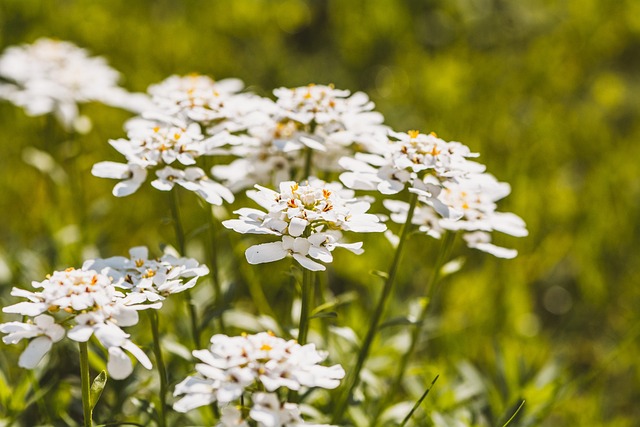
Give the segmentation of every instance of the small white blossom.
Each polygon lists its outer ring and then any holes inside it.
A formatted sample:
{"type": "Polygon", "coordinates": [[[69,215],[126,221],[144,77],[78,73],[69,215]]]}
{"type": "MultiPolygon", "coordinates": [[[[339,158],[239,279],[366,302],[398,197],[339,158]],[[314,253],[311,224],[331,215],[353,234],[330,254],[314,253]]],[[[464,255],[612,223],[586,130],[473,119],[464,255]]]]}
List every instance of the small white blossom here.
{"type": "Polygon", "coordinates": [[[97,101],[138,112],[150,104],[144,95],[129,93],[116,85],[120,74],[107,65],[106,61],[100,57],[90,57],[87,51],[68,42],[42,38],[29,45],[15,46],[7,48],[0,58],[0,76],[13,83],[11,89],[1,91],[4,98],[25,109],[29,115],[39,115],[53,113],[67,129],[71,129],[79,115],[78,103],[97,101]]]}
{"type": "Polygon", "coordinates": [[[120,287],[126,291],[129,297],[136,300],[153,302],[162,300],[169,295],[192,288],[199,278],[208,274],[210,269],[193,258],[179,258],[169,254],[164,254],[160,259],[149,259],[148,248],[141,246],[130,248],[129,257],[118,256],[104,259],[95,259],[86,261],[82,269],[98,269],[118,281],[120,287]],[[141,298],[132,297],[132,294],[141,296],[141,298]]]}
{"type": "MultiPolygon", "coordinates": [[[[435,238],[440,238],[444,231],[462,231],[464,240],[468,247],[480,250],[501,258],[513,258],[517,255],[517,251],[500,247],[491,243],[491,232],[496,231],[517,237],[522,237],[528,234],[524,221],[514,213],[498,212],[496,202],[510,193],[510,186],[506,183],[499,182],[490,174],[484,173],[480,174],[470,174],[456,181],[443,182],[444,189],[438,194],[438,201],[452,210],[461,213],[455,218],[443,218],[437,214],[432,205],[426,204],[416,206],[411,223],[419,225],[421,231],[426,233],[435,238]]],[[[408,211],[408,203],[392,200],[384,200],[383,205],[392,212],[391,219],[397,223],[405,223],[408,211]]],[[[425,202],[424,192],[415,190],[419,197],[419,201],[425,202]]]]}
{"type": "Polygon", "coordinates": [[[333,86],[310,85],[296,88],[280,88],[273,91],[276,97],[275,105],[264,99],[252,101],[255,108],[250,120],[244,120],[247,137],[242,145],[236,145],[230,149],[231,154],[240,157],[230,165],[217,165],[212,170],[213,175],[222,180],[235,192],[255,184],[276,186],[293,178],[293,172],[304,170],[306,151],[313,150],[313,172],[340,170],[337,159],[351,153],[353,149],[368,146],[385,137],[388,128],[382,124],[384,116],[373,111],[374,105],[365,93],[359,92],[351,95],[349,91],[335,89],[333,86]]]}
{"type": "Polygon", "coordinates": [[[249,196],[268,212],[243,207],[235,212],[241,218],[224,221],[223,225],[239,233],[258,234],[269,234],[281,237],[280,241],[251,246],[246,252],[246,257],[249,263],[254,264],[277,261],[290,255],[305,268],[315,271],[326,269],[323,265],[314,261],[308,257],[324,262],[332,262],[331,251],[337,247],[342,247],[358,254],[362,253],[361,243],[346,244],[341,242],[342,235],[340,231],[367,232],[383,232],[387,227],[380,222],[376,215],[366,213],[370,206],[368,202],[353,198],[353,191],[344,189],[339,183],[328,183],[312,178],[304,185],[289,181],[281,183],[279,192],[256,185],[257,191],[246,192],[249,196]]]}
{"type": "Polygon", "coordinates": [[[107,367],[111,377],[115,379],[126,378],[132,371],[131,361],[124,350],[134,355],[147,370],[151,368],[150,360],[138,347],[129,340],[129,335],[120,328],[137,324],[138,320],[138,310],[149,308],[158,308],[159,304],[140,305],[136,300],[128,299],[117,289],[118,283],[114,283],[113,279],[105,274],[90,269],[78,270],[71,268],[63,271],[57,271],[41,282],[32,282],[33,287],[40,290],[33,292],[17,288],[12,289],[11,294],[28,300],[3,308],[3,312],[20,314],[34,319],[25,323],[11,322],[0,325],[0,331],[8,334],[4,339],[5,343],[16,343],[24,338],[32,339],[20,358],[20,366],[33,369],[55,342],[59,341],[66,335],[69,339],[80,342],[86,342],[93,334],[109,352],[109,358],[107,367]],[[67,333],[62,324],[71,324],[71,328],[67,333]]]}
{"type": "Polygon", "coordinates": [[[229,337],[225,335],[212,336],[210,350],[196,350],[192,354],[202,362],[196,365],[199,376],[190,376],[177,385],[174,392],[175,396],[185,395],[174,404],[174,410],[182,412],[215,402],[224,404],[238,400],[246,389],[259,382],[267,391],[272,392],[283,386],[291,390],[298,390],[302,387],[318,387],[330,389],[336,388],[345,373],[339,364],[330,367],[319,365],[326,358],[326,354],[318,352],[313,343],[302,346],[293,340],[286,341],[269,333],[229,337]]]}
{"type": "Polygon", "coordinates": [[[44,314],[35,317],[32,322],[10,322],[0,325],[0,332],[9,334],[3,337],[4,344],[15,344],[24,339],[32,339],[27,347],[21,355],[19,361],[19,366],[28,369],[33,369],[50,349],[54,343],[60,341],[65,335],[65,331],[63,327],[55,323],[55,319],[51,316],[44,314]]]}
{"type": "Polygon", "coordinates": [[[396,194],[408,187],[411,191],[416,190],[421,191],[424,199],[445,217],[455,217],[457,213],[448,209],[437,200],[443,182],[454,181],[471,173],[481,173],[485,166],[467,159],[478,156],[461,143],[444,141],[433,134],[422,134],[417,131],[410,131],[406,133],[390,132],[386,142],[372,147],[369,153],[356,153],[355,157],[342,157],[339,164],[348,171],[340,174],[340,180],[349,188],[364,190],[376,190],[386,195],[396,194]]]}

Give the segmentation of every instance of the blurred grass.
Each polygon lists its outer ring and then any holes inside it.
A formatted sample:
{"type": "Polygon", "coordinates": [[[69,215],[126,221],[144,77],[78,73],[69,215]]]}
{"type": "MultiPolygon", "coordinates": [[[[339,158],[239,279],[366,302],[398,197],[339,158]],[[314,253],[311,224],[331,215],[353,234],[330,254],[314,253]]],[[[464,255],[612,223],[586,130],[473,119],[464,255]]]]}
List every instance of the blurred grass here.
{"type": "MultiPolygon", "coordinates": [[[[0,4],[0,48],[30,42],[42,36],[66,39],[105,57],[123,76],[123,86],[138,92],[172,74],[199,72],[219,78],[239,77],[255,92],[267,96],[273,87],[333,82],[337,87],[368,92],[393,129],[435,131],[445,139],[460,140],[478,152],[491,173],[512,185],[513,193],[499,205],[522,216],[529,226],[529,238],[499,240],[520,250],[517,260],[505,261],[457,248],[467,258],[463,270],[447,279],[438,300],[439,332],[422,354],[443,367],[469,359],[483,375],[490,376],[496,369],[516,367],[518,358],[540,369],[550,358],[561,363],[562,391],[541,426],[634,426],[640,417],[640,371],[638,363],[639,304],[640,180],[637,167],[640,156],[640,3],[633,0],[504,1],[500,0],[393,0],[315,1],[289,0],[149,1],[33,1],[3,0],[0,4]],[[508,362],[499,362],[497,348],[507,356],[508,362]]],[[[79,201],[69,194],[52,201],[51,179],[21,160],[26,146],[45,147],[60,160],[65,157],[64,140],[52,144],[45,117],[31,118],[7,103],[1,104],[0,208],[0,303],[8,305],[10,284],[24,286],[56,267],[77,263],[77,254],[62,251],[59,232],[68,222],[79,201]]],[[[129,246],[173,242],[167,195],[149,190],[148,184],[135,195],[121,200],[110,196],[113,182],[92,177],[88,171],[99,160],[121,160],[106,140],[123,136],[122,125],[128,114],[100,105],[88,105],[82,110],[94,121],[94,130],[82,139],[82,151],[78,157],[88,211],[88,239],[106,256],[126,253],[129,246]]],[[[366,274],[370,269],[387,269],[388,243],[370,237],[366,256],[337,259],[333,290],[355,287],[365,301],[373,301],[377,280],[366,274]]],[[[403,297],[414,296],[427,277],[437,245],[417,235],[408,253],[420,253],[421,262],[408,263],[401,275],[403,297]]],[[[257,267],[271,301],[289,293],[287,277],[267,273],[280,266],[257,267]]],[[[194,208],[185,213],[191,232],[204,221],[204,211],[189,194],[182,195],[194,208]]],[[[355,309],[343,313],[364,331],[361,313],[355,309]]],[[[406,314],[406,303],[400,296],[390,315],[406,314]]],[[[433,394],[453,381],[442,374],[433,394]]],[[[242,286],[235,293],[242,299],[242,286]]]]}

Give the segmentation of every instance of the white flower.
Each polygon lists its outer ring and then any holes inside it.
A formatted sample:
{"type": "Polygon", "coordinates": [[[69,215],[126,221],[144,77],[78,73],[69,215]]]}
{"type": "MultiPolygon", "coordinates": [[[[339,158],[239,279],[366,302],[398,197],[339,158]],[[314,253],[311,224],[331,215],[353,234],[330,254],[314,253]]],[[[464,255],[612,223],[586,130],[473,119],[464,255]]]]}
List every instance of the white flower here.
{"type": "Polygon", "coordinates": [[[67,42],[42,38],[29,45],[9,47],[0,57],[0,76],[14,83],[13,90],[4,91],[4,97],[26,110],[29,115],[54,114],[66,128],[71,128],[78,117],[78,103],[98,101],[136,111],[148,102],[140,95],[130,94],[118,86],[119,73],[109,67],[104,59],[99,57],[90,57],[87,51],[67,42]]]}
{"type": "Polygon", "coordinates": [[[234,95],[244,87],[243,83],[237,79],[228,79],[216,81],[207,76],[195,74],[184,76],[172,76],[157,84],[151,85],[148,89],[156,108],[169,115],[176,116],[183,114],[192,121],[205,124],[228,118],[233,115],[228,105],[234,95]]]}
{"type": "Polygon", "coordinates": [[[120,287],[125,290],[131,299],[139,302],[148,301],[153,302],[162,300],[168,295],[181,292],[194,286],[199,278],[208,274],[210,269],[193,258],[179,258],[169,254],[164,254],[160,259],[149,259],[148,248],[141,246],[130,249],[128,258],[119,256],[103,259],[86,260],[82,269],[97,269],[118,281],[120,287]],[[139,294],[141,298],[133,297],[139,294]]]}
{"type": "Polygon", "coordinates": [[[111,277],[91,269],[79,270],[71,268],[63,271],[56,271],[44,281],[31,283],[35,288],[41,290],[33,292],[14,288],[10,294],[29,300],[3,308],[4,313],[15,313],[34,318],[32,323],[11,322],[0,325],[0,331],[10,334],[4,338],[5,342],[15,343],[24,338],[34,338],[27,347],[20,360],[20,366],[32,369],[49,350],[54,342],[60,341],[65,334],[62,324],[75,323],[66,334],[69,339],[80,342],[86,342],[93,334],[105,347],[110,355],[107,367],[111,377],[118,379],[126,378],[132,371],[131,362],[124,350],[133,354],[148,370],[152,366],[147,356],[128,339],[129,335],[120,328],[137,324],[138,320],[137,310],[149,308],[158,308],[159,304],[140,305],[138,301],[125,298],[123,294],[116,289],[116,284],[111,277]]]}
{"type": "Polygon", "coordinates": [[[20,356],[19,362],[19,366],[28,369],[33,369],[51,348],[53,343],[60,341],[65,335],[65,331],[63,327],[55,323],[55,319],[51,316],[44,314],[34,317],[33,322],[26,323],[20,322],[10,322],[0,325],[0,332],[8,334],[3,339],[4,344],[15,344],[24,338],[32,339],[27,347],[20,356]]]}
{"type": "Polygon", "coordinates": [[[202,134],[200,126],[196,123],[188,123],[184,120],[167,116],[155,115],[155,119],[134,118],[128,122],[128,139],[111,140],[110,144],[126,158],[127,164],[111,162],[101,162],[94,165],[92,172],[95,176],[116,179],[125,179],[112,190],[115,196],[125,196],[134,193],[146,179],[148,169],[154,170],[158,178],[151,182],[152,186],[162,191],[170,191],[176,183],[202,197],[208,202],[215,205],[221,205],[223,201],[233,202],[234,198],[230,190],[208,177],[202,169],[194,166],[197,158],[212,154],[234,137],[225,132],[220,132],[216,136],[207,138],[202,134]],[[189,166],[183,169],[177,169],[168,165],[189,166]]]}
{"type": "Polygon", "coordinates": [[[304,186],[291,181],[280,183],[280,193],[257,185],[258,191],[247,192],[247,195],[268,211],[266,213],[257,209],[243,208],[235,211],[241,218],[224,221],[223,225],[239,233],[276,235],[281,237],[280,241],[252,246],[246,252],[246,257],[249,263],[256,264],[276,261],[290,255],[305,268],[315,271],[326,269],[323,265],[311,260],[307,256],[325,262],[332,262],[331,251],[337,247],[343,247],[357,254],[362,253],[361,243],[346,244],[339,241],[343,237],[339,230],[358,232],[383,232],[386,228],[375,215],[366,213],[370,206],[368,202],[354,199],[352,191],[343,189],[339,183],[328,183],[312,178],[304,186]]]}
{"type": "Polygon", "coordinates": [[[437,197],[443,182],[454,181],[471,173],[481,173],[485,166],[467,159],[478,156],[461,143],[444,141],[433,134],[422,134],[417,131],[410,131],[406,133],[391,132],[385,143],[372,146],[369,153],[356,153],[355,157],[343,157],[340,161],[340,165],[349,171],[340,174],[340,180],[349,188],[364,190],[377,190],[386,195],[396,194],[408,187],[412,190],[421,191],[424,199],[429,200],[442,216],[455,216],[457,212],[450,212],[437,202],[437,197]]]}
{"type": "Polygon", "coordinates": [[[197,194],[210,204],[217,205],[221,205],[225,201],[230,203],[234,201],[234,197],[230,190],[209,178],[202,169],[195,167],[190,167],[183,170],[177,169],[167,166],[162,169],[156,171],[157,179],[150,184],[155,188],[162,191],[170,191],[173,187],[175,183],[197,194]]]}
{"type": "Polygon", "coordinates": [[[281,404],[276,393],[255,393],[253,396],[253,405],[250,412],[250,417],[257,422],[260,427],[284,427],[293,425],[304,424],[298,405],[288,402],[281,404]]]}
{"type": "Polygon", "coordinates": [[[287,341],[267,332],[258,334],[229,337],[225,335],[212,336],[210,350],[196,350],[192,354],[202,362],[196,365],[199,377],[190,376],[177,385],[174,392],[174,396],[185,395],[173,405],[178,412],[185,412],[194,408],[216,402],[224,404],[237,400],[247,388],[259,382],[267,391],[272,392],[283,386],[292,390],[298,390],[302,387],[319,387],[331,389],[336,388],[345,374],[343,369],[338,365],[327,367],[319,364],[326,358],[326,354],[318,352],[313,344],[302,346],[293,340],[287,341]]]}
{"type": "Polygon", "coordinates": [[[221,413],[220,422],[215,427],[249,427],[249,425],[245,419],[243,418],[242,413],[237,407],[230,405],[222,408],[221,413]]]}
{"type": "MultiPolygon", "coordinates": [[[[438,194],[437,202],[445,206],[452,211],[460,213],[454,217],[443,218],[436,213],[432,197],[424,197],[424,192],[420,190],[414,190],[419,196],[418,200],[426,204],[417,206],[412,219],[412,223],[421,226],[419,230],[439,239],[444,231],[462,231],[464,239],[468,247],[480,250],[501,258],[513,258],[517,255],[517,251],[500,247],[491,243],[491,232],[496,231],[517,237],[522,237],[528,234],[524,221],[514,213],[498,212],[496,202],[510,193],[510,186],[506,183],[499,182],[491,174],[484,173],[480,174],[470,174],[455,181],[448,181],[443,183],[443,190],[438,194]]],[[[390,200],[384,200],[384,206],[392,212],[391,219],[397,223],[405,223],[408,210],[408,203],[390,200]]]]}
{"type": "Polygon", "coordinates": [[[373,111],[374,105],[365,93],[360,92],[350,95],[349,91],[335,89],[331,86],[310,85],[291,89],[283,88],[275,89],[276,103],[272,104],[263,99],[252,101],[255,108],[250,120],[243,120],[248,137],[242,145],[235,145],[230,150],[231,154],[239,157],[232,168],[222,164],[213,168],[212,173],[235,191],[249,187],[255,184],[276,186],[284,181],[292,179],[293,173],[304,169],[307,148],[314,151],[312,165],[315,172],[340,170],[337,159],[351,153],[354,148],[368,146],[385,137],[388,128],[382,125],[383,115],[373,111]]]}
{"type": "Polygon", "coordinates": [[[114,186],[112,193],[115,197],[124,197],[135,193],[145,181],[147,177],[147,170],[139,165],[130,163],[125,164],[107,161],[97,163],[93,166],[91,172],[94,176],[98,177],[123,180],[114,186]]]}

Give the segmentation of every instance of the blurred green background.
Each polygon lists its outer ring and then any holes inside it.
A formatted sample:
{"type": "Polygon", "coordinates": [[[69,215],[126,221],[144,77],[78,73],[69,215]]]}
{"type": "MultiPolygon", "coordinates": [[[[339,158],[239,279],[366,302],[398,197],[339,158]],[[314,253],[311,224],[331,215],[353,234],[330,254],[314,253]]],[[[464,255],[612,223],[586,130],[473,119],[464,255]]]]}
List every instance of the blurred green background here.
{"type": "MultiPolygon", "coordinates": [[[[499,204],[501,210],[515,212],[526,220],[531,235],[521,239],[496,237],[498,242],[519,249],[519,257],[510,261],[456,248],[467,259],[463,270],[446,280],[439,298],[438,334],[424,354],[442,365],[467,360],[494,382],[507,407],[527,390],[501,382],[514,377],[501,369],[539,370],[550,360],[558,366],[557,391],[539,423],[548,426],[636,426],[640,417],[639,313],[640,178],[638,165],[640,157],[640,2],[633,0],[454,0],[376,0],[60,1],[1,0],[0,5],[0,49],[48,36],[70,41],[104,57],[123,75],[122,86],[137,92],[173,74],[198,72],[218,78],[239,77],[256,93],[268,96],[273,88],[298,86],[313,82],[368,93],[393,129],[433,131],[446,140],[460,140],[479,154],[491,173],[512,185],[512,194],[499,204]]],[[[121,160],[106,140],[123,136],[122,124],[130,114],[101,105],[86,105],[82,110],[94,121],[94,130],[82,139],[82,153],[69,153],[64,143],[54,150],[62,158],[80,157],[75,183],[84,188],[84,200],[56,193],[50,179],[22,160],[26,146],[45,148],[51,134],[45,117],[32,118],[6,102],[0,105],[0,274],[2,306],[9,304],[10,285],[25,285],[78,256],[59,250],[71,239],[66,220],[85,205],[88,237],[105,256],[124,254],[129,246],[172,241],[172,227],[158,218],[168,214],[166,197],[144,186],[137,195],[117,200],[110,194],[113,182],[92,177],[88,171],[99,160],[121,160]]],[[[379,240],[363,257],[336,264],[337,273],[358,284],[358,292],[373,301],[360,271],[386,268],[389,246],[379,240]]],[[[425,254],[403,271],[404,292],[413,296],[432,264],[430,260],[437,246],[425,238],[414,238],[412,252],[425,254]]],[[[389,313],[401,313],[406,302],[399,298],[389,313]]],[[[453,379],[443,376],[436,387],[446,388],[453,379]]]]}

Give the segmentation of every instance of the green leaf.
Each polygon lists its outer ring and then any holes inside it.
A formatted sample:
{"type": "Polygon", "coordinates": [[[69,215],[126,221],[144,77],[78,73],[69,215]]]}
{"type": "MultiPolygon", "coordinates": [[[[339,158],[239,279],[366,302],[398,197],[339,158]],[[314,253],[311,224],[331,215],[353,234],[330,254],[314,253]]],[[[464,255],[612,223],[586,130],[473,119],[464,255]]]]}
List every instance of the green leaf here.
{"type": "Polygon", "coordinates": [[[384,279],[388,279],[388,273],[376,270],[372,270],[371,272],[370,270],[370,274],[384,279]]]}
{"type": "Polygon", "coordinates": [[[507,421],[503,426],[503,427],[507,427],[516,417],[524,405],[525,404],[525,400],[522,400],[522,401],[514,413],[507,421]]]}
{"type": "Polygon", "coordinates": [[[105,370],[102,370],[100,374],[95,378],[91,386],[90,391],[90,401],[91,409],[95,408],[96,405],[101,396],[102,393],[107,382],[107,374],[105,370]]]}
{"type": "Polygon", "coordinates": [[[322,313],[318,313],[309,317],[309,319],[320,318],[337,318],[338,316],[339,315],[335,312],[320,312],[322,313]]]}
{"type": "Polygon", "coordinates": [[[381,330],[385,328],[391,327],[393,326],[412,325],[416,325],[418,322],[415,321],[403,316],[399,317],[396,317],[389,320],[381,324],[379,328],[381,330]]]}

